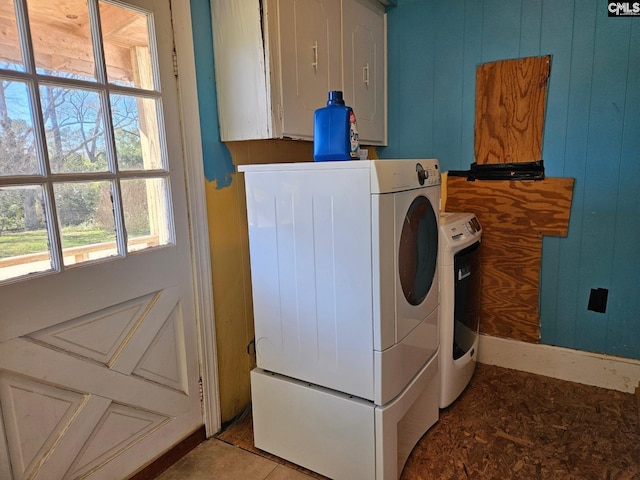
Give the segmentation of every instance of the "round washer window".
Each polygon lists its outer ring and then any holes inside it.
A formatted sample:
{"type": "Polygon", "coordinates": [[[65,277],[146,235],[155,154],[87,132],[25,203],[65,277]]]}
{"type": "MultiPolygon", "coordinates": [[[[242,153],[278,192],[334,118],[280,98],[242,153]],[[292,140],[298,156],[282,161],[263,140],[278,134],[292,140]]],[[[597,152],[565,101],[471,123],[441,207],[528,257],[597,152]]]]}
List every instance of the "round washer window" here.
{"type": "Polygon", "coordinates": [[[398,259],[400,281],[405,298],[413,306],[421,304],[427,295],[432,285],[436,267],[438,247],[438,234],[437,219],[431,204],[425,196],[419,196],[413,200],[405,216],[400,239],[398,259]]]}

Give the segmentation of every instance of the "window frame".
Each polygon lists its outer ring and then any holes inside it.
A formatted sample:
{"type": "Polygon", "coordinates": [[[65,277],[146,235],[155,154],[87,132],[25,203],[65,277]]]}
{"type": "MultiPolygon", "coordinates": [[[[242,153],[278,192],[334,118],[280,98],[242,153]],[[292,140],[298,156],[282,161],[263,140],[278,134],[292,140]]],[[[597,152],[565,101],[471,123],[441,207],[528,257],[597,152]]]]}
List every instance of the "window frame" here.
{"type": "Polygon", "coordinates": [[[175,228],[173,216],[170,174],[162,102],[162,96],[153,17],[153,13],[128,4],[112,0],[85,0],[88,8],[95,73],[95,80],[62,77],[37,72],[26,0],[14,0],[14,6],[23,70],[0,68],[0,81],[15,81],[25,85],[28,90],[28,97],[38,169],[38,173],[22,175],[0,175],[0,187],[10,187],[39,186],[43,193],[44,212],[51,268],[21,275],[0,279],[0,285],[36,276],[54,274],[72,268],[123,257],[143,251],[129,247],[122,193],[121,182],[128,180],[163,180],[166,231],[164,243],[147,248],[161,248],[175,245],[175,228]],[[47,147],[47,134],[42,105],[41,85],[80,89],[97,92],[100,100],[103,130],[107,160],[107,171],[67,173],[53,173],[47,147]],[[113,212],[117,255],[65,265],[63,243],[58,211],[55,200],[54,185],[64,183],[109,181],[113,212]],[[149,89],[110,82],[108,78],[100,15],[100,3],[113,5],[146,15],[153,88],[149,89]],[[139,99],[150,99],[154,101],[161,168],[126,170],[119,168],[111,101],[112,95],[122,95],[139,99]]]}

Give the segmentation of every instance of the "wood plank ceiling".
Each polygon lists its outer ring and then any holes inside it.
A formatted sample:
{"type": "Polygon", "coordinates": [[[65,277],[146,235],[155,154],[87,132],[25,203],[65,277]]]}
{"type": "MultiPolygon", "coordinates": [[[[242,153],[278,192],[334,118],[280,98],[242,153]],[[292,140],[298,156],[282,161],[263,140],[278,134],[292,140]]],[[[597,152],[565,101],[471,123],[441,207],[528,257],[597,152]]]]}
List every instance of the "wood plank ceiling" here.
{"type": "MultiPolygon", "coordinates": [[[[37,67],[52,71],[94,77],[94,56],[90,33],[89,13],[86,0],[64,0],[53,2],[49,0],[28,0],[27,7],[37,67]]],[[[129,83],[133,82],[134,78],[131,56],[131,47],[148,47],[147,24],[146,16],[135,11],[100,1],[99,5],[104,44],[105,56],[110,80],[129,83]]],[[[23,64],[12,1],[0,2],[0,62],[23,64]]]]}

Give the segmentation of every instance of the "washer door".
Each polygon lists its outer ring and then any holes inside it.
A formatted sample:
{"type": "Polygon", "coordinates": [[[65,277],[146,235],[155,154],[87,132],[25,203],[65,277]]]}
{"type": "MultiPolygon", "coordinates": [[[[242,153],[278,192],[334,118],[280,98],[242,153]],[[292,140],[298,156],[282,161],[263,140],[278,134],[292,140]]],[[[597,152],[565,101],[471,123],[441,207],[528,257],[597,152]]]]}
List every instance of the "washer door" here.
{"type": "Polygon", "coordinates": [[[437,266],[438,240],[438,214],[432,205],[438,205],[439,195],[439,188],[434,187],[416,191],[404,192],[396,198],[396,217],[398,221],[402,220],[402,224],[397,224],[397,281],[399,285],[396,289],[397,303],[396,341],[400,340],[432,312],[438,305],[438,285],[437,266]]]}

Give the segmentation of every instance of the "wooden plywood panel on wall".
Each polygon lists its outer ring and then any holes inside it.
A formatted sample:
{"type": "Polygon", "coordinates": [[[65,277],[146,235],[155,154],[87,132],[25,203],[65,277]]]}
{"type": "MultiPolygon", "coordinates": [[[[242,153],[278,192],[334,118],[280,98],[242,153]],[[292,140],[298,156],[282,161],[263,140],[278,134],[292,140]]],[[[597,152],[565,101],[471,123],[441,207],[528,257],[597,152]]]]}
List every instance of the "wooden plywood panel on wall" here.
{"type": "Polygon", "coordinates": [[[483,333],[535,343],[539,341],[539,309],[538,305],[539,289],[539,275],[542,246],[542,236],[534,234],[520,235],[505,242],[504,232],[491,228],[483,232],[483,241],[481,253],[482,291],[480,326],[483,333]]]}
{"type": "Polygon", "coordinates": [[[483,227],[481,261],[483,288],[481,302],[480,329],[482,333],[536,343],[540,339],[539,318],[539,281],[543,235],[567,236],[574,180],[569,178],[550,178],[540,181],[480,181],[470,182],[462,177],[446,177],[445,211],[462,211],[475,213],[483,227]]]}
{"type": "Polygon", "coordinates": [[[539,181],[507,181],[479,180],[470,182],[464,177],[447,176],[447,197],[445,205],[447,211],[471,211],[502,230],[508,235],[519,235],[533,232],[540,235],[566,236],[568,232],[569,211],[571,206],[574,178],[549,178],[539,181]],[[459,209],[463,206],[474,207],[470,210],[459,209]]]}
{"type": "Polygon", "coordinates": [[[500,61],[483,64],[477,68],[476,79],[475,138],[475,160],[479,164],[523,162],[537,161],[541,159],[544,118],[547,86],[550,68],[551,56],[542,56],[500,61]]]}

